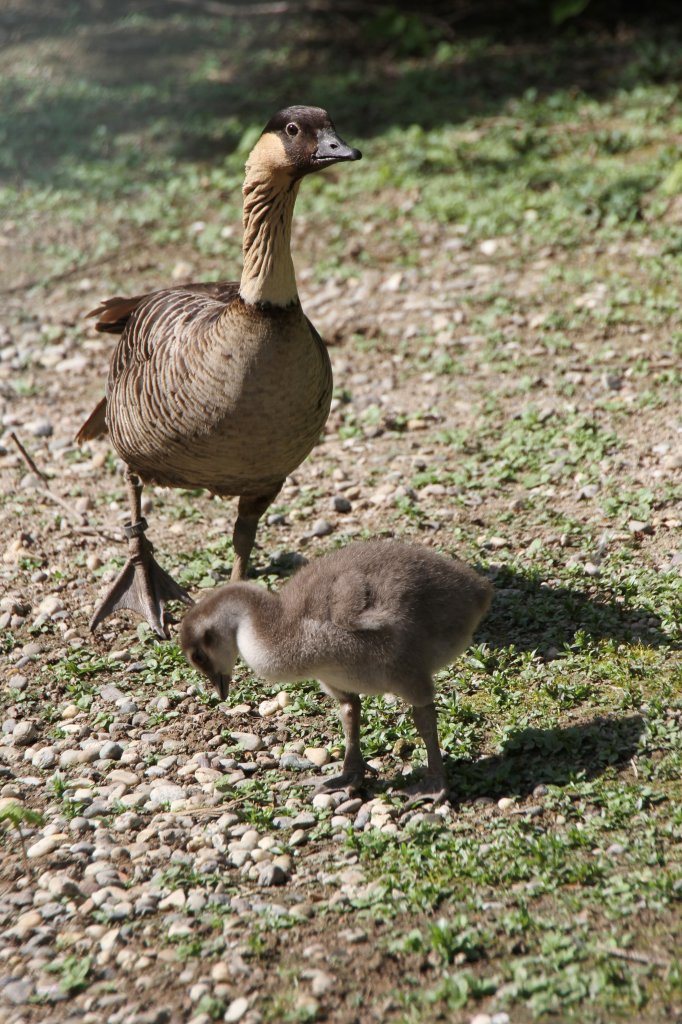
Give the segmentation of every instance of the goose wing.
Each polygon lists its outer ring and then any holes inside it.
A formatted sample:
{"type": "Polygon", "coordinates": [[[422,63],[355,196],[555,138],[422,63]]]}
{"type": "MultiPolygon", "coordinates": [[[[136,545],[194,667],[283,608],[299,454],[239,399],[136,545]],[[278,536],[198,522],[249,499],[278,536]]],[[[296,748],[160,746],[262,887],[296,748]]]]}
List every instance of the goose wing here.
{"type": "Polygon", "coordinates": [[[98,306],[85,316],[90,317],[97,317],[96,330],[103,333],[123,333],[131,317],[139,307],[156,297],[173,295],[202,296],[214,299],[219,302],[228,303],[236,297],[239,286],[237,282],[213,282],[209,283],[195,283],[131,297],[116,296],[110,299],[102,300],[98,306]]]}
{"type": "MultiPolygon", "coordinates": [[[[239,286],[237,282],[213,282],[192,284],[131,297],[116,296],[103,301],[87,316],[97,317],[96,330],[105,333],[122,334],[111,361],[109,380],[116,380],[130,363],[147,361],[157,344],[165,339],[176,338],[177,324],[191,322],[198,314],[207,312],[207,299],[214,307],[216,317],[238,294],[239,286]]],[[[107,398],[102,398],[78,432],[76,439],[79,444],[107,434],[107,398]]]]}

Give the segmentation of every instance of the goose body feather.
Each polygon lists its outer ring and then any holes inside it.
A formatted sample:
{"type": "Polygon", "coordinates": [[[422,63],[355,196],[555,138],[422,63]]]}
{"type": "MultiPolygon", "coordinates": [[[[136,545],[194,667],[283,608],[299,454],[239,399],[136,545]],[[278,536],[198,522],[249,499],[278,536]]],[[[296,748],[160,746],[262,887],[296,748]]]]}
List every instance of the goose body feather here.
{"type": "Polygon", "coordinates": [[[126,464],[145,481],[167,486],[202,487],[222,496],[260,493],[278,485],[307,456],[318,439],[328,415],[332,391],[331,367],[327,351],[317,331],[304,315],[298,302],[283,308],[250,306],[239,297],[237,284],[224,284],[214,293],[199,293],[194,287],[162,290],[143,297],[130,315],[112,360],[106,391],[106,420],[112,443],[126,464]]]}

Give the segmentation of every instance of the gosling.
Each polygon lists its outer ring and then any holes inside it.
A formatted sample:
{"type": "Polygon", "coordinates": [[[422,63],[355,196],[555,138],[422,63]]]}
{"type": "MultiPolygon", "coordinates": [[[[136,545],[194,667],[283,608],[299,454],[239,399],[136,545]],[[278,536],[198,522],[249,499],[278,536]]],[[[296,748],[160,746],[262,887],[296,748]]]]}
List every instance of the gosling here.
{"type": "Polygon", "coordinates": [[[410,788],[415,799],[443,800],[447,792],[443,762],[438,739],[433,673],[453,660],[467,648],[492,599],[492,585],[467,565],[424,548],[395,541],[357,542],[308,563],[275,594],[253,583],[231,582],[206,595],[182,620],[179,636],[187,661],[207,676],[223,701],[228,696],[233,668],[239,654],[253,671],[269,681],[292,682],[316,677],[324,691],[337,701],[346,743],[342,774],[321,784],[318,789],[357,791],[371,767],[363,760],[360,744],[360,694],[393,693],[412,706],[413,721],[427,748],[427,769],[422,782],[410,788]]]}

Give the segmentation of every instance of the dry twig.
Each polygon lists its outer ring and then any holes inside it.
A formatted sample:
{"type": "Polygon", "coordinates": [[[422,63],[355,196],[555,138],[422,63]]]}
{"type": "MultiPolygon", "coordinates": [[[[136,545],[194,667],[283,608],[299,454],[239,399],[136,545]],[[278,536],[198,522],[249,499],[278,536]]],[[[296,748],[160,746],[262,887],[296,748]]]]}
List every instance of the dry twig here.
{"type": "Polygon", "coordinates": [[[598,947],[598,951],[603,954],[628,961],[641,964],[654,966],[665,969],[670,968],[670,962],[662,959],[650,956],[646,954],[617,947],[598,947]]]}
{"type": "Polygon", "coordinates": [[[13,430],[9,436],[15,444],[21,456],[29,468],[38,478],[44,482],[39,491],[42,495],[58,505],[78,524],[72,527],[73,532],[97,536],[109,542],[119,543],[122,538],[114,537],[86,524],[84,514],[78,512],[74,509],[61,497],[50,490],[49,485],[49,479],[37,466],[35,462],[13,430]]]}

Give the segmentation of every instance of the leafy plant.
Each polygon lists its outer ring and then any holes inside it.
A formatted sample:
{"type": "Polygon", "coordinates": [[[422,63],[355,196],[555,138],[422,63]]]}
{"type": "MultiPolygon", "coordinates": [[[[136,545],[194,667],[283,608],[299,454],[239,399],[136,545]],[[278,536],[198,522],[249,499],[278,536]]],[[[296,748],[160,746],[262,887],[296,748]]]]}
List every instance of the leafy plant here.
{"type": "Polygon", "coordinates": [[[24,824],[38,827],[43,824],[43,815],[17,802],[5,805],[0,811],[0,824],[5,823],[15,830],[20,846],[25,873],[30,878],[34,877],[28,860],[24,836],[22,830],[24,824]]]}

